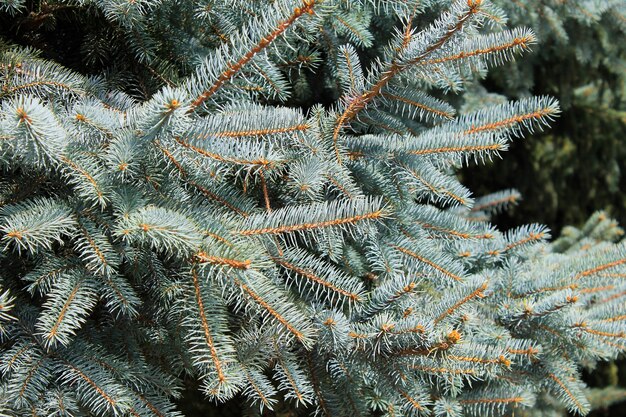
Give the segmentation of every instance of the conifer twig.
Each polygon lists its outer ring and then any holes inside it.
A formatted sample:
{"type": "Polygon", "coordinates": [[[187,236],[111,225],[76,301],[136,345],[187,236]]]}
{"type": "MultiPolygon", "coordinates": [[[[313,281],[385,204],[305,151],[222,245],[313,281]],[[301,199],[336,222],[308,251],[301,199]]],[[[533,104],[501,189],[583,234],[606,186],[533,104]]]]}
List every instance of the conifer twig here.
{"type": "Polygon", "coordinates": [[[189,112],[193,112],[199,106],[207,100],[248,63],[260,52],[267,47],[278,37],[282,34],[299,18],[304,15],[312,12],[317,0],[303,0],[303,5],[294,9],[293,13],[289,18],[278,25],[275,30],[264,37],[249,51],[235,63],[230,64],[229,68],[222,72],[216,81],[193,101],[190,106],[189,112]]]}

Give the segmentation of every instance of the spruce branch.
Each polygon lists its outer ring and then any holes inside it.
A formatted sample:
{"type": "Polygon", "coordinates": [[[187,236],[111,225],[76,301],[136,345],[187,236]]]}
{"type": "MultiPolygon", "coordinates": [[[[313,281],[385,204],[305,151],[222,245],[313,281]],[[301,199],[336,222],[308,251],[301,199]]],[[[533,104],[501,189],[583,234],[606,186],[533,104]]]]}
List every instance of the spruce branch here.
{"type": "Polygon", "coordinates": [[[302,16],[313,12],[313,8],[316,4],[316,0],[303,0],[302,6],[294,9],[292,14],[285,20],[279,23],[275,29],[264,37],[244,55],[236,62],[228,65],[229,68],[222,72],[214,83],[206,90],[199,95],[191,104],[189,111],[192,112],[207,100],[219,89],[256,56],[260,52],[269,46],[274,40],[280,36],[302,16]]]}

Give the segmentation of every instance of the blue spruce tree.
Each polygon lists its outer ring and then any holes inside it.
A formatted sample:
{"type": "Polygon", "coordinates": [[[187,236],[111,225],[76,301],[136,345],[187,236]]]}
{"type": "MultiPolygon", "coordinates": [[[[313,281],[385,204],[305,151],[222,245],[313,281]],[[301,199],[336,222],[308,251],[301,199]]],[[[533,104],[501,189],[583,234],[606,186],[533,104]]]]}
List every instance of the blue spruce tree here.
{"type": "Polygon", "coordinates": [[[42,3],[37,11],[21,0],[2,0],[2,12],[34,25],[69,9],[92,25],[101,23],[86,51],[86,59],[113,52],[99,49],[108,32],[120,56],[98,75],[81,75],[28,48],[4,41],[0,48],[2,79],[0,122],[0,227],[2,276],[0,296],[0,412],[7,415],[112,416],[175,416],[184,380],[196,379],[207,400],[223,402],[240,395],[254,413],[267,413],[285,402],[297,413],[330,416],[473,416],[586,414],[591,407],[578,371],[624,351],[626,247],[609,239],[619,233],[614,223],[598,216],[586,230],[549,244],[549,231],[537,223],[502,233],[489,224],[490,215],[519,199],[517,191],[506,191],[476,199],[453,175],[459,166],[500,155],[514,138],[547,126],[560,112],[555,99],[537,96],[475,109],[458,116],[446,96],[535,45],[535,34],[526,28],[503,29],[504,11],[487,0],[433,1],[321,0],[230,1],[91,1],[42,3]],[[318,93],[319,88],[331,90],[339,97],[333,104],[296,108],[283,105],[318,93]],[[375,41],[372,25],[387,28],[388,43],[375,41]]]}

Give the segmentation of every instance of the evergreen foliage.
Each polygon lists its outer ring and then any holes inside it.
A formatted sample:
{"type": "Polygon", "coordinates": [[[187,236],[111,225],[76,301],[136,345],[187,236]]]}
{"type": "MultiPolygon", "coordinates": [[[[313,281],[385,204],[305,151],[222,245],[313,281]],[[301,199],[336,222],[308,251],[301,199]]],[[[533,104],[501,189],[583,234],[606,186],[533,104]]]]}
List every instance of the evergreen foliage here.
{"type": "MultiPolygon", "coordinates": [[[[134,66],[112,67],[97,76],[82,75],[42,57],[36,50],[5,43],[0,48],[2,79],[0,122],[2,289],[0,293],[0,412],[9,415],[179,415],[173,401],[181,396],[183,381],[195,379],[206,397],[220,403],[241,395],[256,414],[275,409],[284,401],[300,413],[330,416],[374,415],[499,416],[510,412],[586,414],[591,409],[579,369],[616,356],[625,349],[624,285],[626,245],[612,241],[618,230],[596,215],[589,228],[549,244],[550,232],[538,223],[502,233],[489,224],[491,215],[520,199],[514,190],[474,199],[453,173],[470,161],[484,162],[506,150],[512,139],[546,127],[560,112],[557,101],[548,97],[530,97],[456,114],[443,93],[460,90],[491,68],[511,60],[536,43],[532,29],[502,29],[504,11],[488,0],[388,1],[297,0],[204,2],[138,1],[99,1],[44,4],[51,14],[63,5],[105,19],[104,28],[118,27],[124,35],[121,56],[142,64],[152,77],[142,86],[117,87],[134,66]],[[283,104],[307,94],[321,79],[340,96],[333,105],[291,109],[283,104]],[[374,46],[373,21],[388,27],[389,44],[374,46]],[[306,78],[305,69],[314,69],[319,77],[306,78]],[[171,78],[154,68],[170,68],[171,78]]],[[[1,0],[0,10],[9,15],[22,14],[27,2],[1,0]]]]}
{"type": "Polygon", "coordinates": [[[495,1],[507,11],[510,26],[524,25],[532,27],[542,43],[542,48],[527,59],[521,60],[506,75],[500,70],[493,74],[498,84],[509,97],[522,95],[530,91],[542,91],[558,96],[564,108],[568,108],[582,99],[592,99],[598,104],[602,104],[615,109],[623,109],[626,90],[626,47],[619,40],[623,38],[626,32],[626,3],[620,0],[597,1],[593,0],[569,1],[539,0],[528,0],[524,1],[495,1]]]}
{"type": "Polygon", "coordinates": [[[509,17],[508,26],[526,25],[532,27],[540,40],[541,47],[513,65],[491,70],[485,85],[489,91],[504,94],[498,96],[480,88],[473,94],[466,94],[466,107],[471,108],[491,101],[504,101],[511,97],[524,97],[530,94],[548,94],[557,97],[564,110],[557,127],[532,141],[515,142],[511,150],[516,157],[484,167],[473,167],[464,171],[463,182],[474,191],[479,193],[514,185],[524,195],[525,201],[512,216],[499,219],[502,225],[520,224],[527,221],[541,221],[556,231],[569,224],[582,225],[590,214],[599,208],[605,209],[622,223],[626,220],[626,202],[621,191],[626,187],[623,140],[626,130],[626,103],[623,96],[626,91],[626,43],[622,41],[626,35],[626,3],[622,1],[573,1],[527,0],[497,2],[506,10],[509,17]],[[520,177],[519,172],[528,173],[520,177]]]}

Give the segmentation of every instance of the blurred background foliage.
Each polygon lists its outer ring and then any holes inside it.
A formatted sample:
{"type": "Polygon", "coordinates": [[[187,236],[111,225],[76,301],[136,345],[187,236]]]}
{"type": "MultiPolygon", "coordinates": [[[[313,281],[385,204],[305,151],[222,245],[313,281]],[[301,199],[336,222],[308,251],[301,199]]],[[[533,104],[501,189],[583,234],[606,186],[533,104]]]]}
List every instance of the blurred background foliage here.
{"type": "Polygon", "coordinates": [[[540,41],[534,52],[514,64],[495,69],[483,83],[487,91],[509,98],[530,95],[552,95],[559,99],[564,113],[550,131],[515,142],[506,158],[485,166],[465,170],[462,174],[467,185],[477,194],[489,192],[495,188],[516,187],[522,194],[524,201],[513,213],[498,220],[503,227],[526,222],[540,222],[549,225],[556,235],[566,224],[581,225],[594,210],[604,209],[622,224],[626,223],[626,197],[621,191],[626,189],[626,179],[623,174],[626,167],[626,36],[625,1],[612,2],[608,1],[526,0],[522,1],[500,1],[502,7],[508,11],[511,26],[524,25],[532,27],[538,35],[540,41]]]}
{"type": "Polygon", "coordinates": [[[526,139],[515,142],[506,158],[478,167],[472,167],[462,172],[463,182],[478,195],[485,194],[495,189],[514,187],[521,192],[523,199],[519,206],[499,217],[496,222],[504,228],[529,222],[546,223],[556,235],[565,225],[581,225],[594,210],[604,209],[622,225],[626,224],[626,175],[626,112],[582,102],[565,110],[554,128],[544,134],[538,134],[526,139]]]}

